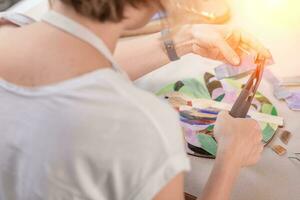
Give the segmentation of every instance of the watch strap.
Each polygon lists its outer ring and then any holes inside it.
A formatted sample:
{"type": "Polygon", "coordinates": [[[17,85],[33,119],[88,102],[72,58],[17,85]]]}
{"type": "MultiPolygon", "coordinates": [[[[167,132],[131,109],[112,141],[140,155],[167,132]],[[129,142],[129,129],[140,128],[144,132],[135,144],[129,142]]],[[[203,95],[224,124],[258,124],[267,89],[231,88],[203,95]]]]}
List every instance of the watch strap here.
{"type": "Polygon", "coordinates": [[[175,48],[174,41],[172,39],[168,39],[167,36],[168,36],[169,32],[170,32],[169,29],[163,29],[161,32],[163,39],[163,40],[164,46],[166,50],[168,56],[170,60],[171,61],[175,61],[180,59],[180,58],[177,53],[175,48]],[[165,39],[163,38],[167,38],[167,39],[165,39]]]}

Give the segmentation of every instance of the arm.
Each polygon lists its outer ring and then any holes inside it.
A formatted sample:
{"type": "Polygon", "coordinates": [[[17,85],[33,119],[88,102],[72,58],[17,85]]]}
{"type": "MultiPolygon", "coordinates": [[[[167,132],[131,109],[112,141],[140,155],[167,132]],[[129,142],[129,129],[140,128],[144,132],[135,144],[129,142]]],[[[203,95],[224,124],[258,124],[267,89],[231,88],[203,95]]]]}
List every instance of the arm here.
{"type": "MultiPolygon", "coordinates": [[[[198,200],[226,200],[230,199],[230,195],[234,184],[237,177],[240,171],[240,167],[232,163],[220,159],[216,159],[216,162],[204,189],[201,193],[201,197],[198,198],[198,200]]],[[[177,200],[184,200],[183,193],[184,193],[183,188],[184,184],[184,174],[182,173],[175,177],[172,181],[159,192],[153,200],[170,200],[168,199],[177,200]]]]}
{"type": "MultiPolygon", "coordinates": [[[[209,178],[198,200],[229,200],[231,195],[232,189],[242,167],[255,164],[259,159],[263,148],[261,131],[258,123],[250,119],[238,119],[232,118],[227,112],[221,112],[218,116],[215,126],[214,135],[218,143],[218,151],[214,166],[209,178]],[[245,130],[249,130],[246,133],[245,130]]],[[[183,174],[179,174],[153,199],[155,200],[183,200],[183,174]]]]}
{"type": "Polygon", "coordinates": [[[239,166],[232,162],[229,162],[224,159],[220,159],[220,157],[218,157],[215,162],[214,166],[207,183],[206,184],[204,189],[201,194],[201,197],[198,198],[198,200],[229,200],[230,198],[231,192],[237,177],[238,177],[240,170],[240,166],[239,166]]]}
{"type": "MultiPolygon", "coordinates": [[[[205,57],[216,60],[220,60],[226,62],[236,65],[240,62],[239,57],[241,53],[239,47],[248,48],[261,53],[267,57],[271,57],[270,53],[259,42],[249,35],[237,29],[222,25],[184,25],[176,32],[173,37],[177,54],[181,57],[189,53],[193,53],[205,57]]],[[[115,57],[117,60],[128,74],[132,80],[134,80],[170,62],[160,38],[160,33],[132,39],[126,39],[119,42],[115,52],[115,57]]]]}
{"type": "MultiPolygon", "coordinates": [[[[165,51],[162,43],[160,39],[160,33],[156,33],[148,36],[140,37],[133,39],[126,39],[120,42],[117,47],[114,55],[118,62],[128,74],[132,80],[138,79],[140,77],[160,67],[169,63],[169,59],[165,51]]],[[[190,52],[190,50],[184,48],[182,44],[176,45],[177,52],[180,57],[190,52]]]]}

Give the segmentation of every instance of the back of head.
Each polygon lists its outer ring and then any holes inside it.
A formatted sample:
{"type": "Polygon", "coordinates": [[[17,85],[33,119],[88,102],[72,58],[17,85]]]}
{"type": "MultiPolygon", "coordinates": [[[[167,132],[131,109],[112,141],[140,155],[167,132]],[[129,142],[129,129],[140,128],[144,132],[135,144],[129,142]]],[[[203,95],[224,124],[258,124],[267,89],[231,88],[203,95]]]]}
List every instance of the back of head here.
{"type": "Polygon", "coordinates": [[[101,22],[119,22],[127,18],[125,11],[126,6],[130,6],[138,9],[144,7],[155,7],[159,10],[162,10],[166,12],[168,17],[168,23],[174,26],[182,23],[183,16],[191,14],[200,9],[200,3],[193,0],[132,0],[59,0],[63,3],[70,6],[79,13],[85,16],[101,22]]]}
{"type": "Polygon", "coordinates": [[[125,18],[124,11],[126,6],[128,5],[137,8],[140,6],[145,6],[150,5],[149,0],[61,0],[63,3],[72,7],[79,13],[85,16],[101,22],[119,22],[125,18]]]}

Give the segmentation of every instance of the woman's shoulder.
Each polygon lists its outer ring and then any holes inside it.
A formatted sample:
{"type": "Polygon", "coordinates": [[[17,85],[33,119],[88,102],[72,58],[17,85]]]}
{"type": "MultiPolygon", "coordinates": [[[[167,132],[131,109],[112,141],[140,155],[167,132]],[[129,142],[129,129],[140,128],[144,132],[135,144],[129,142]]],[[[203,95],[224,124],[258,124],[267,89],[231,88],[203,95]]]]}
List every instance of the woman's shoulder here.
{"type": "Polygon", "coordinates": [[[180,127],[179,122],[179,116],[177,112],[166,102],[159,98],[155,94],[141,89],[135,86],[132,82],[121,79],[115,79],[107,76],[107,81],[108,81],[113,92],[117,96],[119,103],[115,106],[120,107],[125,107],[128,109],[125,109],[129,114],[127,118],[133,118],[131,123],[136,124],[144,124],[144,129],[147,128],[151,129],[155,133],[164,137],[175,137],[178,135],[182,136],[180,127]]]}
{"type": "MultiPolygon", "coordinates": [[[[173,146],[182,145],[182,134],[179,122],[179,116],[173,108],[165,102],[153,94],[138,88],[130,81],[125,79],[118,73],[112,70],[105,70],[88,77],[84,82],[89,82],[82,87],[78,87],[69,91],[63,91],[57,96],[53,96],[58,98],[68,96],[80,97],[80,102],[74,98],[68,98],[64,109],[65,113],[64,117],[68,116],[82,122],[74,125],[74,130],[80,130],[81,124],[86,123],[90,125],[84,134],[91,134],[91,137],[100,137],[104,134],[113,136],[117,134],[119,138],[124,140],[131,139],[139,140],[140,144],[151,141],[155,143],[160,147],[173,146]],[[99,130],[102,134],[98,134],[99,130]],[[75,114],[80,112],[80,115],[75,114]],[[83,115],[87,117],[82,118],[83,115]]],[[[81,131],[78,131],[78,134],[81,138],[81,131]]],[[[107,140],[111,136],[106,136],[107,140]]]]}

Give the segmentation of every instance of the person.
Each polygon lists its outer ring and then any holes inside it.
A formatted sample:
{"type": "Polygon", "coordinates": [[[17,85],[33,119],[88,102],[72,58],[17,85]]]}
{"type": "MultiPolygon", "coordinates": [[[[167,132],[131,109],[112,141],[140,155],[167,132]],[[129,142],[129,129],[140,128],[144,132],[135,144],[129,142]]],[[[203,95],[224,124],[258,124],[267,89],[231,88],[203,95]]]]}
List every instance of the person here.
{"type": "Polygon", "coordinates": [[[0,11],[5,11],[6,10],[10,7],[17,3],[19,0],[4,0],[0,2],[0,11]]]}
{"type": "MultiPolygon", "coordinates": [[[[20,28],[2,26],[0,30],[0,46],[1,52],[0,79],[0,137],[0,199],[7,200],[66,199],[101,199],[122,200],[126,199],[183,200],[183,174],[190,169],[189,161],[184,150],[183,139],[177,114],[172,108],[151,94],[134,86],[130,79],[136,79],[168,62],[169,58],[160,38],[156,35],[150,37],[117,43],[123,31],[143,26],[158,10],[163,10],[169,14],[170,19],[176,19],[177,8],[172,1],[122,0],[107,1],[101,0],[56,0],[51,2],[51,10],[43,16],[42,21],[20,28]]],[[[217,157],[209,179],[199,198],[207,200],[229,199],[231,191],[241,168],[254,164],[258,161],[263,148],[261,131],[257,123],[250,119],[235,119],[225,112],[220,112],[215,127],[215,137],[218,142],[217,157]]],[[[224,26],[198,25],[183,25],[177,27],[172,37],[178,55],[182,56],[188,53],[193,53],[214,59],[226,60],[235,64],[239,63],[239,46],[243,45],[269,56],[269,52],[257,41],[240,31],[224,26]]]]}

